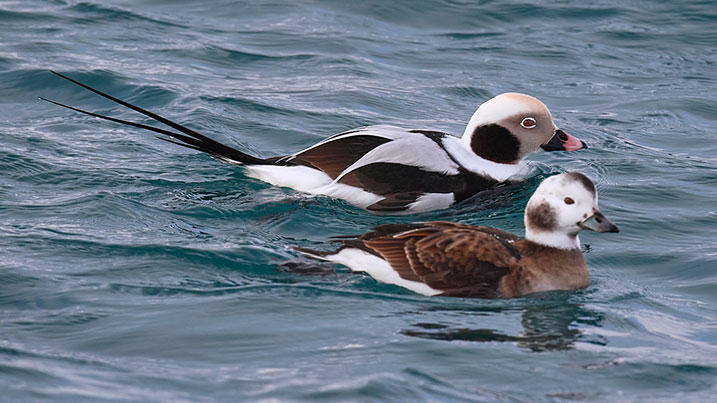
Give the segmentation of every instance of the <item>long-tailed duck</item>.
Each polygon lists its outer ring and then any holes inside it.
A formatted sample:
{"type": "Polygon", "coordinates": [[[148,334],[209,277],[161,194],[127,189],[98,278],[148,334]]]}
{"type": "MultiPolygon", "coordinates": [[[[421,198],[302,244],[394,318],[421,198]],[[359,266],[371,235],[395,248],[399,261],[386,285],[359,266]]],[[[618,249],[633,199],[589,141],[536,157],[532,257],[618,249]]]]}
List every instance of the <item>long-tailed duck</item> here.
{"type": "Polygon", "coordinates": [[[295,249],[314,258],[342,264],[354,271],[366,272],[376,280],[401,286],[424,295],[483,298],[512,298],[543,291],[581,289],[588,285],[589,273],[580,248],[578,233],[584,229],[600,232],[619,232],[618,228],[602,215],[597,205],[598,197],[593,183],[581,173],[565,173],[545,179],[528,202],[524,217],[526,232],[525,239],[498,229],[447,222],[432,222],[417,224],[394,224],[382,225],[363,235],[342,240],[343,245],[334,252],[322,252],[301,248],[295,249]]]}
{"type": "Polygon", "coordinates": [[[534,97],[517,93],[503,93],[483,103],[472,116],[461,138],[435,131],[407,129],[384,125],[365,127],[337,134],[294,154],[268,158],[255,157],[215,141],[193,130],[134,105],[116,98],[59,73],[54,74],[115,102],[145,115],[180,132],[176,132],[93,113],[43,98],[40,99],[81,113],[165,135],[162,139],[186,147],[205,152],[223,161],[244,166],[248,175],[275,185],[287,187],[312,194],[319,194],[344,199],[354,205],[372,212],[390,214],[413,213],[447,208],[497,184],[513,178],[518,179],[527,169],[522,161],[525,156],[540,149],[551,151],[572,151],[587,147],[585,143],[557,128],[547,107],[534,97]]]}

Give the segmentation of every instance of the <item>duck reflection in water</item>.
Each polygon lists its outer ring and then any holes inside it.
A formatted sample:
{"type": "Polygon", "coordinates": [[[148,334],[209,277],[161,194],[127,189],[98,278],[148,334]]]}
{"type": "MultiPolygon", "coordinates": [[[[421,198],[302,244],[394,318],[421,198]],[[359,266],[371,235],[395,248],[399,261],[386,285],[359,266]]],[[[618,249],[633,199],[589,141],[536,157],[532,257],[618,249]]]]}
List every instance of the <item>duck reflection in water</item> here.
{"type": "MultiPolygon", "coordinates": [[[[535,303],[518,308],[514,305],[503,307],[462,308],[458,307],[433,307],[423,313],[445,312],[462,313],[474,323],[476,315],[492,317],[509,314],[513,311],[520,311],[522,328],[518,334],[511,334],[511,330],[499,330],[500,324],[493,320],[481,320],[482,323],[494,325],[496,327],[473,327],[464,321],[460,323],[451,323],[442,317],[440,322],[415,322],[412,328],[403,330],[400,333],[406,336],[445,341],[494,342],[510,342],[535,352],[567,350],[575,348],[575,342],[580,341],[595,344],[603,345],[607,342],[600,336],[588,335],[579,330],[578,325],[599,326],[603,320],[603,313],[588,309],[580,303],[570,302],[565,298],[552,298],[544,303],[535,303]]],[[[546,294],[562,294],[566,292],[552,292],[546,294]]]]}
{"type": "MultiPolygon", "coordinates": [[[[399,332],[405,336],[434,340],[472,342],[508,342],[535,352],[569,350],[574,348],[577,341],[599,345],[606,345],[607,341],[603,336],[581,332],[580,327],[600,327],[604,319],[604,313],[586,307],[579,301],[584,294],[590,294],[590,290],[574,292],[564,291],[553,291],[540,293],[519,299],[505,300],[464,300],[465,302],[436,305],[419,310],[398,311],[393,314],[412,326],[399,332]],[[516,320],[512,317],[520,312],[521,329],[515,330],[516,320]],[[410,320],[418,315],[424,320],[410,320]]],[[[292,261],[281,264],[279,270],[310,278],[333,276],[339,277],[347,274],[337,272],[333,266],[322,263],[292,261]]],[[[584,251],[590,251],[589,245],[584,245],[584,251]]]]}

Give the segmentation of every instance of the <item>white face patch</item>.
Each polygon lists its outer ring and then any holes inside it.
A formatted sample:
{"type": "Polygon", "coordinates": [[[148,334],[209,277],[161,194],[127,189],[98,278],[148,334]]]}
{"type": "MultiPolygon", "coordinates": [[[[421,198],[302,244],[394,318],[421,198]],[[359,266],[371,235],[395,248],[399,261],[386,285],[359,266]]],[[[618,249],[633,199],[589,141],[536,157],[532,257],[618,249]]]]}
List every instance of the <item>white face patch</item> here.
{"type": "Polygon", "coordinates": [[[536,115],[550,113],[547,107],[540,101],[533,97],[524,94],[514,93],[503,93],[487,101],[480,106],[473,115],[466,128],[463,137],[470,136],[477,126],[495,123],[503,120],[515,115],[528,114],[534,113],[536,115]]]}
{"type": "Polygon", "coordinates": [[[577,234],[581,229],[577,224],[597,211],[597,194],[592,193],[581,180],[577,179],[574,174],[568,173],[551,177],[543,181],[529,201],[525,213],[526,239],[545,245],[565,249],[579,248],[579,241],[577,234]],[[542,217],[541,212],[545,212],[550,216],[542,217]]]}
{"type": "Polygon", "coordinates": [[[481,105],[474,116],[479,118],[477,123],[484,124],[497,122],[517,114],[523,114],[528,113],[533,109],[534,105],[519,97],[508,96],[508,94],[502,94],[481,105]]]}

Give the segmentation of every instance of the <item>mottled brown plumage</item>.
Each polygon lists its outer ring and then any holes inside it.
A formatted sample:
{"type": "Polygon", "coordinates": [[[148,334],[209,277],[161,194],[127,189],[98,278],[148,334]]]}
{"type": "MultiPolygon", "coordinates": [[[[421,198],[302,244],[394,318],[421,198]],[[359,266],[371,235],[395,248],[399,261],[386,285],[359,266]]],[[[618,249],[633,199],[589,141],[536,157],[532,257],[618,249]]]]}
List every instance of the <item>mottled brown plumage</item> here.
{"type": "Polygon", "coordinates": [[[343,246],[334,252],[318,252],[305,249],[296,249],[317,258],[343,264],[355,271],[366,272],[378,280],[402,286],[425,295],[484,298],[505,298],[518,297],[542,291],[581,289],[589,284],[588,268],[581,252],[578,234],[582,229],[600,232],[618,232],[618,228],[598,210],[596,189],[587,177],[578,173],[566,173],[544,180],[529,201],[524,216],[526,231],[526,239],[498,229],[447,222],[432,222],[413,224],[392,224],[379,226],[364,235],[342,239],[343,246]]]}
{"type": "Polygon", "coordinates": [[[376,230],[357,238],[364,247],[384,258],[403,279],[425,283],[433,289],[441,290],[445,296],[488,298],[511,298],[549,289],[571,289],[587,287],[588,280],[587,267],[579,250],[568,251],[540,245],[520,238],[507,232],[495,229],[447,222],[430,222],[411,226],[378,226],[376,230]]]}

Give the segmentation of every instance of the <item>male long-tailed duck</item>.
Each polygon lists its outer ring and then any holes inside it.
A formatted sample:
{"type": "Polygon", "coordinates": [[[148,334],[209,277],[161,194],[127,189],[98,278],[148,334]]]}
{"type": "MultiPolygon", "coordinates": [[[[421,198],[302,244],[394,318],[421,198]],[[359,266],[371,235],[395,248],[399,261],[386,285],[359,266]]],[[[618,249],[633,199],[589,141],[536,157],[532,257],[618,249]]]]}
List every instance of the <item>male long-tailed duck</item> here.
{"type": "Polygon", "coordinates": [[[195,131],[139,107],[116,98],[59,73],[52,71],[57,75],[108,99],[145,115],[181,133],[133,122],[100,115],[43,98],[42,100],[92,116],[152,131],[169,137],[161,139],[186,147],[205,152],[225,162],[244,166],[248,175],[275,185],[287,187],[312,194],[319,194],[344,199],[354,205],[372,212],[390,214],[413,213],[447,208],[497,184],[513,178],[518,180],[525,171],[524,157],[540,149],[573,151],[586,147],[585,143],[557,128],[547,107],[534,97],[517,93],[503,93],[483,103],[472,116],[461,138],[435,131],[407,129],[384,125],[359,128],[334,135],[310,147],[290,155],[266,158],[255,157],[215,141],[195,131]]]}
{"type": "Polygon", "coordinates": [[[600,232],[619,232],[618,228],[602,215],[597,205],[598,197],[593,183],[581,173],[565,173],[544,180],[528,202],[524,217],[526,232],[525,239],[498,229],[447,222],[430,222],[418,224],[393,224],[377,226],[373,231],[357,237],[342,240],[343,245],[335,252],[320,252],[302,248],[295,249],[312,257],[344,265],[355,271],[366,272],[376,280],[401,286],[420,294],[480,298],[512,298],[543,291],[580,289],[588,286],[589,273],[580,248],[578,233],[584,229],[600,232]]]}

